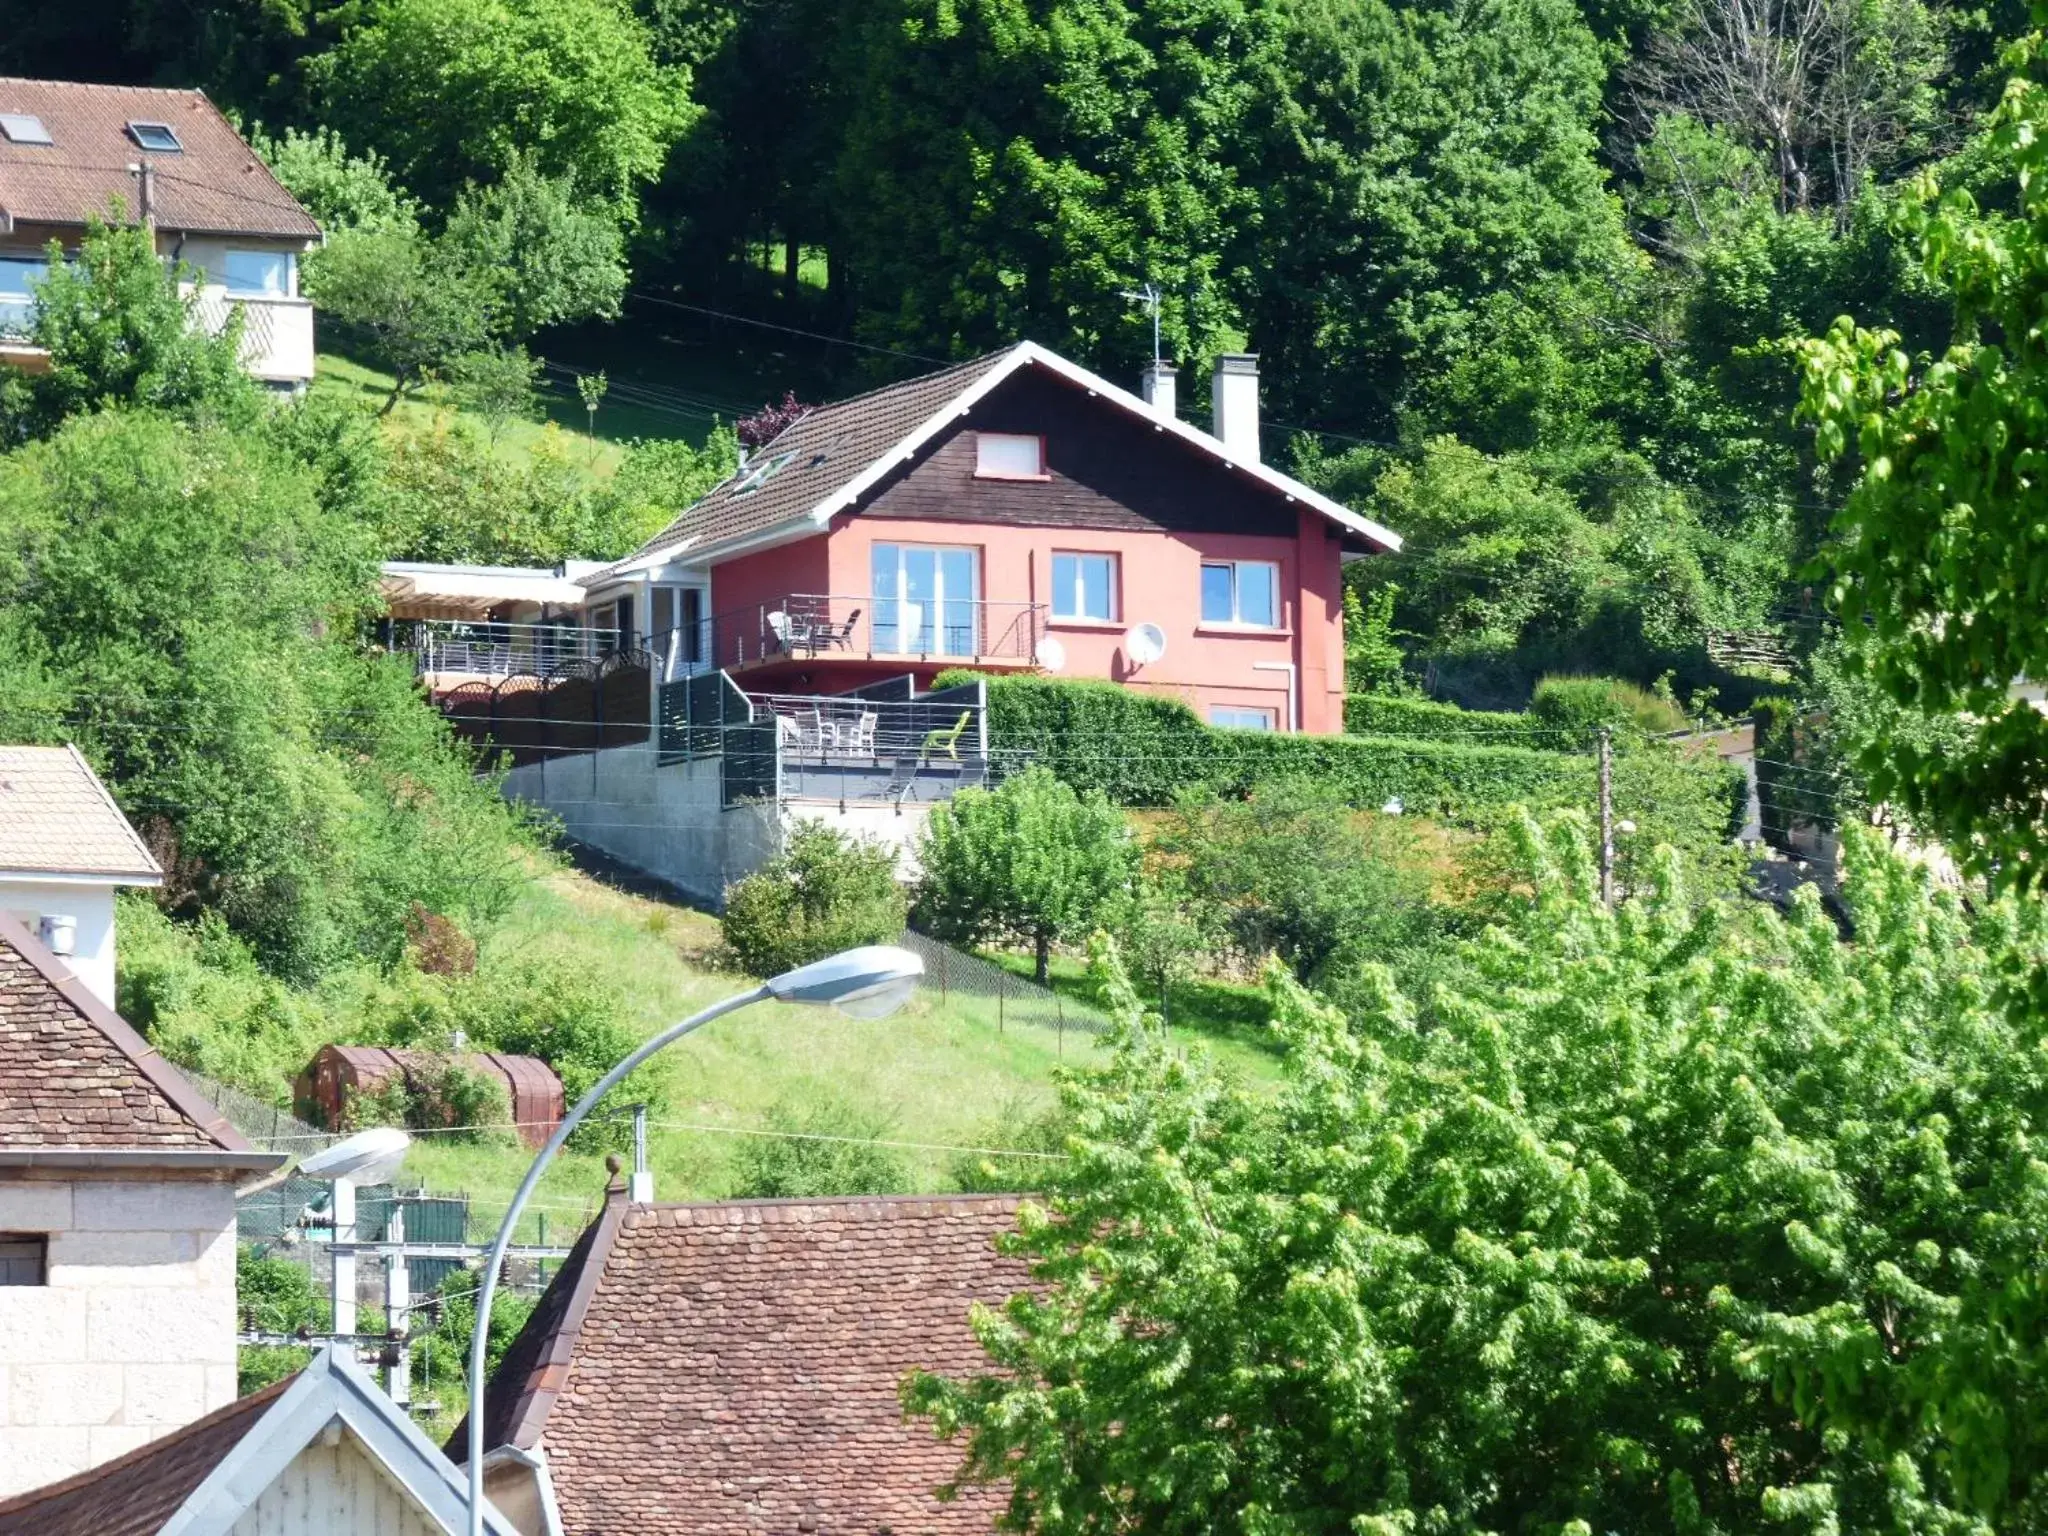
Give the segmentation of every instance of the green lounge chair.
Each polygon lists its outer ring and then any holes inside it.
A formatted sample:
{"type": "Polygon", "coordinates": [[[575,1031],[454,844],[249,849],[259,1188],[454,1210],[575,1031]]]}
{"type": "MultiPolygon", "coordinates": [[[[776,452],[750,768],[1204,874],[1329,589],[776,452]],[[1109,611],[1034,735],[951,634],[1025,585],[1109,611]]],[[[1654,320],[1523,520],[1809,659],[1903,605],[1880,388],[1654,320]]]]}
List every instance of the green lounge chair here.
{"type": "Polygon", "coordinates": [[[918,760],[923,761],[941,750],[954,761],[958,761],[960,757],[958,746],[973,718],[972,710],[963,710],[956,721],[951,727],[932,730],[924,736],[918,760]]]}

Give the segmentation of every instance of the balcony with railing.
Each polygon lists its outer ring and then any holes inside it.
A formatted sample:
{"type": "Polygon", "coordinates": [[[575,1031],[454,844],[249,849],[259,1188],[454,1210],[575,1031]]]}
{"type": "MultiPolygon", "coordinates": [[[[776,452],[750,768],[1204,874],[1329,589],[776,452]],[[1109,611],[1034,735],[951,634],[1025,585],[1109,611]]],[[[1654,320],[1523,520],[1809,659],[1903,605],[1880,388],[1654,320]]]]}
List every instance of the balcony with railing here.
{"type": "Polygon", "coordinates": [[[664,764],[719,758],[726,805],[789,798],[898,805],[944,799],[960,787],[988,784],[993,774],[987,736],[985,683],[979,682],[921,694],[907,677],[831,695],[747,692],[725,671],[704,673],[659,689],[658,748],[664,764]]]}
{"type": "Polygon", "coordinates": [[[312,380],[315,370],[314,310],[310,301],[281,294],[258,293],[231,293],[221,287],[210,285],[198,289],[191,297],[193,322],[208,335],[220,335],[238,309],[244,319],[238,358],[243,368],[254,377],[268,382],[294,384],[312,380]]]}
{"type": "Polygon", "coordinates": [[[569,624],[528,624],[454,620],[397,620],[392,623],[388,642],[392,650],[410,654],[421,676],[495,679],[517,676],[551,677],[565,673],[571,668],[634,648],[620,630],[583,627],[569,624]]]}
{"type": "Polygon", "coordinates": [[[735,671],[783,661],[925,663],[995,668],[1031,666],[1045,625],[1045,605],[952,598],[924,601],[894,597],[793,594],[719,615],[712,620],[711,664],[735,671]]]}

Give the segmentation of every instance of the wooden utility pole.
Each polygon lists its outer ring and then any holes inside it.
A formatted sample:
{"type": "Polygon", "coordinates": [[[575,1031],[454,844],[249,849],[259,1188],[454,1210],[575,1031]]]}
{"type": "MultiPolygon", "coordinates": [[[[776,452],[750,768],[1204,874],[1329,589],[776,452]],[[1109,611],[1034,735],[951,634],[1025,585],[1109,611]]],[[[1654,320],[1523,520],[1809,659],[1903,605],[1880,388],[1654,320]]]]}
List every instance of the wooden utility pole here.
{"type": "Polygon", "coordinates": [[[1614,836],[1612,788],[1611,731],[1609,727],[1601,726],[1598,743],[1598,790],[1600,833],[1600,896],[1603,904],[1610,908],[1614,906],[1614,836]]]}

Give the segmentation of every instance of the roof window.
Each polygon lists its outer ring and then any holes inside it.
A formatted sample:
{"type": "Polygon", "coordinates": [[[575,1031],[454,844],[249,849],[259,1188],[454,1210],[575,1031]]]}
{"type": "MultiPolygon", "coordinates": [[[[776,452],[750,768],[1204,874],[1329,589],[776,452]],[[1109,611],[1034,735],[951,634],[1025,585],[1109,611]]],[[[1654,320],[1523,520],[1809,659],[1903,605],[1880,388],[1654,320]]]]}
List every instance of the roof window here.
{"type": "Polygon", "coordinates": [[[182,152],[182,143],[170,125],[161,122],[141,121],[129,121],[126,126],[129,135],[140,148],[150,151],[172,153],[182,152]]]}
{"type": "Polygon", "coordinates": [[[0,132],[10,143],[32,145],[51,145],[53,141],[40,118],[34,115],[0,112],[0,132]]]}
{"type": "Polygon", "coordinates": [[[732,494],[737,495],[749,493],[757,489],[770,478],[789,465],[796,457],[795,452],[784,452],[773,457],[752,468],[735,488],[732,494]]]}

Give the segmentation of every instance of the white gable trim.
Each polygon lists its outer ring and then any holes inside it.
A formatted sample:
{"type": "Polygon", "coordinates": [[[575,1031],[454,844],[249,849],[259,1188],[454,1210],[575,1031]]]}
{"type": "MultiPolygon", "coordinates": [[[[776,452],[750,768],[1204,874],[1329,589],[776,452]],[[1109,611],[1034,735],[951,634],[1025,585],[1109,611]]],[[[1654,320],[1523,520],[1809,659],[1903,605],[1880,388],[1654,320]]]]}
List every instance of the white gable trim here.
{"type": "MultiPolygon", "coordinates": [[[[338,1420],[409,1495],[421,1511],[453,1536],[466,1531],[466,1490],[458,1484],[456,1469],[377,1385],[333,1347],[328,1345],[213,1469],[161,1529],[157,1536],[223,1536],[326,1428],[338,1420]]],[[[493,1536],[519,1536],[494,1508],[486,1508],[486,1526],[493,1536]]]]}
{"type": "Polygon", "coordinates": [[[1024,341],[851,481],[813,508],[807,518],[821,528],[833,515],[850,508],[899,464],[911,460],[935,435],[1023,367],[1040,365],[1161,430],[1172,434],[1228,467],[1247,474],[1292,501],[1299,501],[1332,522],[1375,543],[1391,554],[1400,550],[1401,537],[1295,479],[1261,463],[1239,463],[1218,439],[1183,421],[1162,417],[1139,397],[1034,342],[1024,341]]]}

